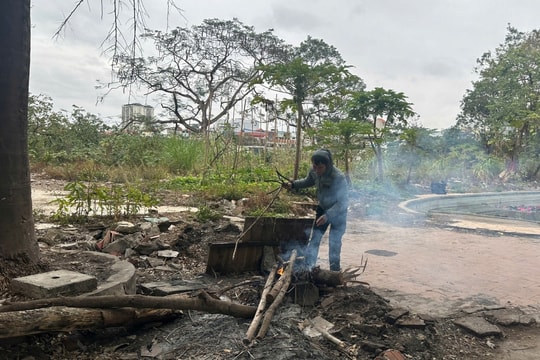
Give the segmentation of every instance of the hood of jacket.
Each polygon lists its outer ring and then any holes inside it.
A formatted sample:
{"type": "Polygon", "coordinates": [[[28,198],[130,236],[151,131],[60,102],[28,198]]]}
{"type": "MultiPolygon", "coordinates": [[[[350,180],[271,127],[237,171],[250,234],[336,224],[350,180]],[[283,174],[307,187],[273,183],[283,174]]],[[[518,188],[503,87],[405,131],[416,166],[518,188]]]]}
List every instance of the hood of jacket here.
{"type": "Polygon", "coordinates": [[[312,155],[311,160],[313,163],[317,163],[317,162],[326,164],[327,166],[327,170],[330,170],[333,166],[333,161],[331,153],[328,150],[324,149],[320,149],[315,151],[312,155]]]}

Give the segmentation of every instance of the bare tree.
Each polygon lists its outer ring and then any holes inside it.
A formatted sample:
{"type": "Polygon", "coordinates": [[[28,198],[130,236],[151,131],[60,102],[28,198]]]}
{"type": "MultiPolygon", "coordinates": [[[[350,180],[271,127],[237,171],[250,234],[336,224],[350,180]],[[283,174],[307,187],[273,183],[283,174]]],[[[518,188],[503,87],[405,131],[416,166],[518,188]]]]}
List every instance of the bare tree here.
{"type": "Polygon", "coordinates": [[[145,58],[135,58],[130,54],[125,54],[116,59],[118,63],[118,75],[124,87],[134,82],[149,89],[151,93],[163,95],[165,99],[161,105],[175,118],[165,121],[180,124],[193,133],[206,133],[210,126],[226,116],[233,107],[253,91],[249,85],[260,75],[260,65],[269,63],[283,51],[283,42],[273,35],[271,30],[259,34],[251,27],[244,25],[238,19],[230,20],[207,19],[200,25],[189,28],[178,28],[166,33],[159,31],[147,31],[142,37],[153,40],[158,55],[145,58]]]}

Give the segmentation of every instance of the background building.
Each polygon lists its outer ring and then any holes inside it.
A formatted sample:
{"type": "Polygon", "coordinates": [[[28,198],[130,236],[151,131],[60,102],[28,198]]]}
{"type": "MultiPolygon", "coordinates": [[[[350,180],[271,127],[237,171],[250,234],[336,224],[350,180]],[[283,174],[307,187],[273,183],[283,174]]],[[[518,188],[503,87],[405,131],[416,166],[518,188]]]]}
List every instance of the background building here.
{"type": "Polygon", "coordinates": [[[154,117],[154,109],[152,106],[139,104],[140,103],[134,103],[130,104],[126,104],[122,106],[122,118],[121,127],[126,130],[139,130],[154,117]]]}

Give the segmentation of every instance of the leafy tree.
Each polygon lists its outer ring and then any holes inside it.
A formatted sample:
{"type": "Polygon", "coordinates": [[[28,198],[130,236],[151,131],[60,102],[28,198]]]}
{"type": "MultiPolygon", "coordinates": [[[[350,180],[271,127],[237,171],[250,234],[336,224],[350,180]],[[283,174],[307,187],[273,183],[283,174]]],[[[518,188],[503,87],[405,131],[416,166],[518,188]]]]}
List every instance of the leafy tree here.
{"type": "Polygon", "coordinates": [[[291,111],[295,115],[296,137],[296,151],[294,171],[294,178],[298,178],[302,140],[302,129],[316,125],[317,120],[331,117],[333,112],[337,109],[336,105],[338,97],[348,93],[353,89],[362,89],[366,86],[360,79],[349,72],[349,68],[337,50],[321,40],[309,37],[298,46],[289,48],[282,62],[260,66],[263,73],[261,80],[262,84],[268,85],[270,89],[286,96],[280,100],[279,106],[282,112],[291,111]]]}
{"type": "Polygon", "coordinates": [[[80,107],[74,106],[68,128],[68,139],[71,143],[71,147],[78,150],[82,156],[80,157],[87,159],[93,158],[92,153],[99,145],[105,133],[109,128],[103,122],[100,118],[93,114],[89,113],[84,109],[80,107]]]}
{"type": "MultiPolygon", "coordinates": [[[[527,149],[534,148],[533,143],[538,141],[538,132],[540,128],[540,31],[534,30],[529,33],[520,32],[509,26],[505,42],[498,47],[494,53],[488,52],[484,53],[478,61],[478,65],[476,69],[479,79],[473,83],[473,89],[467,91],[461,103],[461,112],[458,118],[457,125],[465,129],[469,129],[477,135],[483,144],[487,152],[503,156],[507,159],[507,170],[508,174],[516,173],[519,169],[519,157],[527,149]]],[[[535,154],[536,161],[540,161],[539,154],[535,154]]]]}
{"type": "Polygon", "coordinates": [[[52,111],[53,105],[52,100],[47,96],[29,96],[28,123],[29,153],[32,159],[37,162],[48,163],[59,163],[86,160],[93,160],[102,161],[100,154],[95,152],[104,136],[104,132],[109,129],[97,116],[87,112],[82,108],[74,106],[72,114],[68,116],[61,112],[52,111]]]}
{"type": "Polygon", "coordinates": [[[418,168],[423,160],[427,159],[429,155],[434,153],[434,146],[433,135],[434,131],[418,126],[411,126],[406,128],[400,133],[398,137],[401,143],[399,147],[399,151],[397,155],[398,159],[406,165],[407,170],[407,174],[405,182],[406,184],[410,184],[413,169],[418,168]]]}
{"type": "Polygon", "coordinates": [[[318,143],[326,148],[331,149],[335,157],[344,159],[344,169],[348,184],[351,185],[350,173],[351,169],[350,165],[356,155],[365,148],[365,138],[364,134],[368,133],[370,129],[368,124],[349,119],[339,121],[324,121],[319,128],[315,130],[311,129],[306,130],[308,134],[312,133],[316,136],[318,143]]]}
{"type": "Polygon", "coordinates": [[[408,120],[416,115],[412,108],[412,104],[407,101],[407,97],[403,93],[385,89],[378,87],[373,90],[354,94],[349,106],[350,116],[360,122],[366,122],[370,124],[370,128],[369,132],[365,134],[375,155],[377,160],[378,174],[379,180],[382,181],[384,173],[383,168],[383,145],[388,134],[393,130],[397,130],[406,126],[408,120]]]}
{"type": "Polygon", "coordinates": [[[52,98],[42,95],[30,95],[28,103],[28,132],[29,152],[30,156],[34,161],[48,163],[55,157],[54,153],[57,153],[60,149],[65,150],[64,146],[60,146],[60,142],[64,139],[68,125],[68,119],[62,112],[54,112],[52,98]]]}

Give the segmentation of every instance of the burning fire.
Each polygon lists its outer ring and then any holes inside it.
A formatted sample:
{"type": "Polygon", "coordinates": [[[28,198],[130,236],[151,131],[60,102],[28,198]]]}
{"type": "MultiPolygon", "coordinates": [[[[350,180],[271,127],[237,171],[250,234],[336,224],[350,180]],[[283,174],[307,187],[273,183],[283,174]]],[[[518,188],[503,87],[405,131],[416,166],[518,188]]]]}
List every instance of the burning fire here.
{"type": "Polygon", "coordinates": [[[280,267],[277,271],[277,274],[280,276],[282,276],[284,272],[284,267],[280,267]]]}

